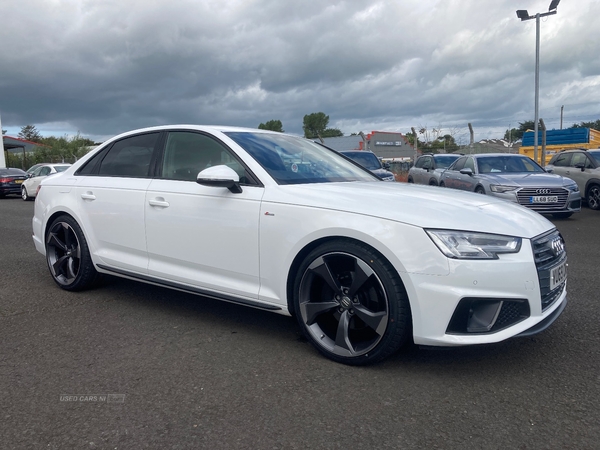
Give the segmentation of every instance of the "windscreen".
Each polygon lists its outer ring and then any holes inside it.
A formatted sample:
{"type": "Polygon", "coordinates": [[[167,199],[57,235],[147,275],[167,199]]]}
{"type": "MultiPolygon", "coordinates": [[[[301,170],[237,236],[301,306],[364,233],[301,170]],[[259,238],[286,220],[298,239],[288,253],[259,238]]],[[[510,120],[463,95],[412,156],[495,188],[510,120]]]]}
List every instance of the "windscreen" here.
{"type": "Polygon", "coordinates": [[[507,155],[505,156],[489,156],[477,158],[477,164],[479,169],[479,173],[532,173],[545,172],[544,169],[529,158],[512,155],[507,155]]]}
{"type": "Polygon", "coordinates": [[[289,135],[253,132],[226,132],[225,134],[237,143],[261,165],[278,184],[297,184],[358,181],[381,181],[369,172],[351,163],[335,152],[305,139],[289,135]]]}

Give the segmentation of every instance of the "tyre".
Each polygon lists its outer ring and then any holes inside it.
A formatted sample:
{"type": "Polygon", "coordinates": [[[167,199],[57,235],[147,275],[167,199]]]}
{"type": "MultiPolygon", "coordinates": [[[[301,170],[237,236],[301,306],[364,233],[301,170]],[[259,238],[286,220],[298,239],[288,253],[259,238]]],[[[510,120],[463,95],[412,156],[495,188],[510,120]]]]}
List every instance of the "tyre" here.
{"type": "Polygon", "coordinates": [[[438,185],[435,179],[433,179],[429,181],[429,185],[432,186],[436,186],[438,185]]]}
{"type": "Polygon", "coordinates": [[[485,191],[483,187],[479,186],[477,188],[476,186],[475,193],[480,194],[485,194],[485,191]]]}
{"type": "Polygon", "coordinates": [[[407,181],[409,183],[414,183],[413,179],[411,178],[413,177],[409,177],[407,181]]]}
{"type": "Polygon", "coordinates": [[[600,185],[593,185],[589,187],[586,198],[586,200],[589,208],[595,210],[600,210],[600,185]]]}
{"type": "Polygon", "coordinates": [[[72,217],[64,215],[55,219],[48,228],[46,235],[46,254],[47,262],[51,275],[58,286],[69,291],[79,291],[91,287],[97,279],[98,274],[93,265],[86,240],[80,227],[72,217]]]}
{"type": "Polygon", "coordinates": [[[22,186],[22,191],[21,196],[24,201],[28,201],[32,199],[28,194],[25,186],[22,186]]]}
{"type": "Polygon", "coordinates": [[[445,187],[445,183],[444,182],[440,182],[440,186],[439,184],[440,187],[445,187]]]}
{"type": "Polygon", "coordinates": [[[551,215],[555,218],[560,219],[566,219],[572,216],[573,213],[571,212],[565,212],[563,213],[554,213],[551,215]]]}
{"type": "Polygon", "coordinates": [[[345,240],[336,240],[321,245],[309,253],[301,264],[295,278],[293,295],[295,315],[306,338],[325,356],[337,362],[352,365],[363,365],[378,362],[396,351],[407,341],[411,330],[410,307],[402,281],[390,263],[377,252],[364,244],[345,240]]]}

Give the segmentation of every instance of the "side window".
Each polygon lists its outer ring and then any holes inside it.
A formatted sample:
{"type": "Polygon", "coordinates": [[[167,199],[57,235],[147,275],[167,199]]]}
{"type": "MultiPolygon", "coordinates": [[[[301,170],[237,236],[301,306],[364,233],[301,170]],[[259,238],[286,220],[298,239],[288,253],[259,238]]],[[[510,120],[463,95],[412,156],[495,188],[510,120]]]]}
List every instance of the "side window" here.
{"type": "Polygon", "coordinates": [[[43,166],[36,168],[32,173],[32,177],[37,177],[41,176],[41,172],[44,167],[45,166],[43,166]]]}
{"type": "Polygon", "coordinates": [[[567,153],[568,154],[561,154],[557,155],[556,159],[553,163],[554,166],[564,167],[569,166],[569,163],[571,158],[571,154],[567,153]]]}
{"type": "Polygon", "coordinates": [[[39,176],[46,176],[50,174],[51,170],[51,168],[47,166],[44,166],[40,168],[39,176]]]}
{"type": "Polygon", "coordinates": [[[182,131],[169,132],[166,144],[162,166],[162,178],[166,179],[188,181],[196,181],[198,173],[209,167],[219,165],[226,165],[233,169],[238,175],[242,184],[253,184],[245,168],[233,155],[230,150],[221,143],[211,137],[198,133],[182,131]]]}
{"type": "Polygon", "coordinates": [[[574,167],[578,165],[579,164],[586,168],[590,168],[591,166],[590,162],[589,162],[586,154],[582,153],[573,153],[571,160],[570,166],[574,167]]]}
{"type": "Polygon", "coordinates": [[[456,171],[460,171],[465,165],[465,163],[467,159],[466,157],[461,157],[452,165],[450,169],[456,171]]]}
{"type": "Polygon", "coordinates": [[[416,164],[415,163],[415,168],[423,168],[426,158],[424,157],[420,157],[419,159],[418,157],[416,164]]]}
{"type": "Polygon", "coordinates": [[[431,158],[430,157],[426,157],[425,159],[424,157],[423,169],[430,169],[432,166],[431,158]]]}
{"type": "Polygon", "coordinates": [[[465,163],[464,168],[467,168],[471,169],[475,174],[475,165],[474,160],[472,157],[468,157],[470,158],[467,158],[465,163]]]}
{"type": "Polygon", "coordinates": [[[148,177],[148,172],[155,144],[160,133],[150,133],[126,138],[114,143],[102,161],[99,168],[98,174],[102,176],[135,177],[148,177]]]}

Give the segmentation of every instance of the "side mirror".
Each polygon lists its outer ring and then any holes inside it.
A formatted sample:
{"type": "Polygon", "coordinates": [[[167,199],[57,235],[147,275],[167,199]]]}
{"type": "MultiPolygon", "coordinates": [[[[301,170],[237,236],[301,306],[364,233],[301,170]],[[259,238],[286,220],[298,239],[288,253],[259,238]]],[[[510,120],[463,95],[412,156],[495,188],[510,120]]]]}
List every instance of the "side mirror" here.
{"type": "Polygon", "coordinates": [[[578,168],[583,172],[584,170],[585,172],[585,164],[583,163],[578,163],[573,167],[578,168]]]}
{"type": "Polygon", "coordinates": [[[472,169],[468,168],[464,168],[460,170],[460,173],[466,175],[472,176],[473,174],[473,173],[472,169]]]}
{"type": "Polygon", "coordinates": [[[228,189],[233,193],[241,193],[242,189],[239,183],[239,177],[237,173],[227,165],[218,165],[202,170],[197,176],[196,182],[202,185],[214,187],[224,187],[228,189]]]}
{"type": "Polygon", "coordinates": [[[390,170],[391,166],[391,164],[387,162],[384,162],[383,164],[383,168],[387,170],[390,170]]]}

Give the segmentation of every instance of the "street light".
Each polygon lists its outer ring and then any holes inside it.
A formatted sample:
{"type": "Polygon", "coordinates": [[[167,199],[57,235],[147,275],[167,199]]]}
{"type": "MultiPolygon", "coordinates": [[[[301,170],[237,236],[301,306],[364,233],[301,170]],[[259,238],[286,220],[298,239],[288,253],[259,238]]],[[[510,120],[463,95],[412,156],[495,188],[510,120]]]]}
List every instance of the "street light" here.
{"type": "MultiPolygon", "coordinates": [[[[531,17],[526,10],[517,10],[516,13],[518,18],[522,21],[533,19],[536,18],[536,55],[535,78],[535,107],[534,130],[534,160],[538,163],[538,134],[539,112],[539,65],[540,31],[540,18],[547,16],[552,15],[557,13],[557,7],[560,1],[561,0],[552,0],[550,4],[548,12],[544,13],[537,13],[531,17]]],[[[545,161],[541,163],[545,165],[545,161]]]]}

